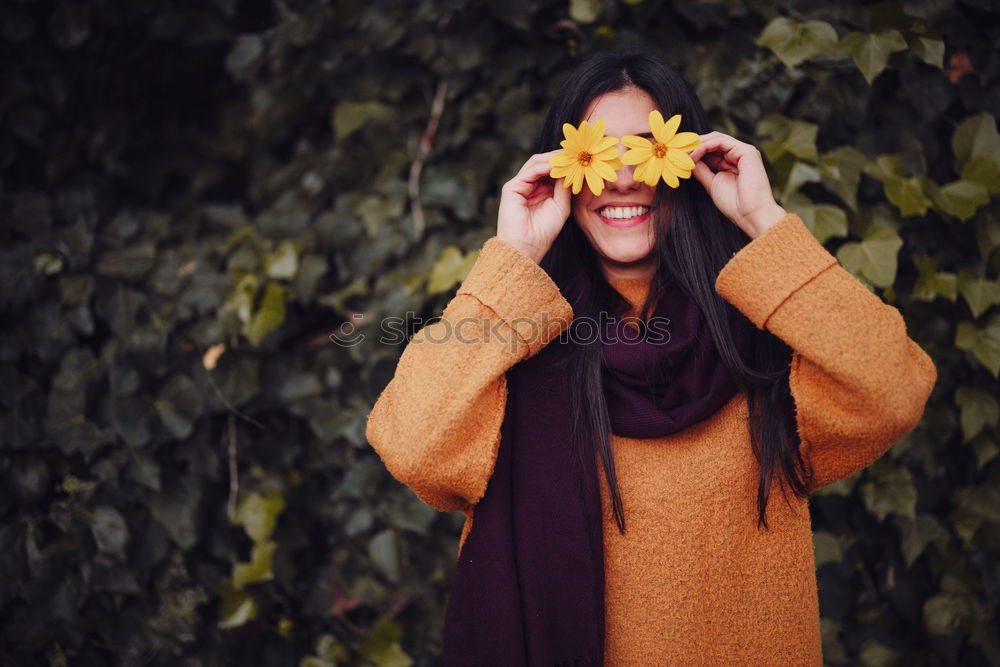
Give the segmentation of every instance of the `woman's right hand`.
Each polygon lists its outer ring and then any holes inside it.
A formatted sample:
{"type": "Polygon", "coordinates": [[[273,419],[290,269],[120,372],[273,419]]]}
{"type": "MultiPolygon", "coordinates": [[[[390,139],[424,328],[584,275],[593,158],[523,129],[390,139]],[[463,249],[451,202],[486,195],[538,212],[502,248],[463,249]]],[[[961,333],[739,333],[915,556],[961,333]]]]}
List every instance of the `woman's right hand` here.
{"type": "Polygon", "coordinates": [[[551,246],[570,213],[571,194],[568,188],[563,187],[562,183],[548,176],[551,166],[547,161],[562,149],[532,155],[513,178],[502,186],[499,208],[497,236],[524,253],[539,263],[551,246]]]}

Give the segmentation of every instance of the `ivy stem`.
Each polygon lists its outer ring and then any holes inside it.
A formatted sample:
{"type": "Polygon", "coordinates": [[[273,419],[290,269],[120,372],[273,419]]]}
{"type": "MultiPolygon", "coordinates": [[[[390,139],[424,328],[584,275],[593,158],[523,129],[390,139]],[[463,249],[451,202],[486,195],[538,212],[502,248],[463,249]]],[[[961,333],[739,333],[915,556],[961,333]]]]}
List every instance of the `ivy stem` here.
{"type": "Polygon", "coordinates": [[[437,85],[431,108],[431,115],[424,133],[420,141],[417,156],[411,165],[408,187],[412,210],[416,240],[420,239],[425,229],[426,224],[420,200],[420,176],[424,162],[429,152],[443,112],[447,83],[441,80],[437,85]]]}

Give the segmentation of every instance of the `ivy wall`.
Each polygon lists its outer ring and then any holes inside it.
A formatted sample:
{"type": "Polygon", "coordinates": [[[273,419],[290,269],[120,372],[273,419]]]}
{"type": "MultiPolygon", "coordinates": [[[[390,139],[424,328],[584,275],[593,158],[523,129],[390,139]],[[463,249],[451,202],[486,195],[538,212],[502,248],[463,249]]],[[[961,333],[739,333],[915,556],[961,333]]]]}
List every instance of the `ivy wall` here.
{"type": "Polygon", "coordinates": [[[586,54],[609,47],[643,45],[666,53],[695,85],[717,128],[763,149],[778,202],[798,213],[843,265],[904,314],[910,335],[934,358],[940,376],[921,425],[868,469],[812,496],[826,661],[833,665],[1000,665],[997,610],[1000,600],[1000,464],[998,438],[1000,351],[1000,52],[999,7],[989,0],[871,3],[615,0],[532,1],[228,0],[138,2],[11,0],[0,5],[0,514],[0,663],[22,665],[433,665],[440,660],[441,623],[462,517],[432,511],[391,478],[364,438],[365,417],[393,371],[403,343],[379,343],[377,323],[388,317],[430,318],[440,313],[495,226],[499,187],[524,163],[559,80],[586,54]]]}

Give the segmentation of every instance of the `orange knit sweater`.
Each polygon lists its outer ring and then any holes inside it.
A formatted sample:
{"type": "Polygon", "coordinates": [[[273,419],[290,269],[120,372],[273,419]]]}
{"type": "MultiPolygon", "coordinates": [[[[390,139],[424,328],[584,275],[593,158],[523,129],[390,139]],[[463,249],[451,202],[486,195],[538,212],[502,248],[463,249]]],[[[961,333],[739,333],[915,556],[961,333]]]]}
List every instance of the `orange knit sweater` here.
{"type": "MultiPolygon", "coordinates": [[[[808,502],[773,486],[767,509],[768,530],[757,528],[757,463],[751,450],[746,395],[741,390],[715,415],[676,434],[649,440],[614,437],[612,442],[627,526],[622,536],[613,521],[606,482],[600,473],[604,520],[606,591],[606,665],[822,665],[817,583],[808,502]]],[[[929,356],[907,335],[903,317],[848,273],[815,238],[797,215],[790,214],[732,256],[718,275],[714,288],[757,326],[776,334],[793,349],[790,383],[811,491],[864,469],[918,424],[938,374],[929,356]]],[[[518,361],[531,357],[566,328],[573,311],[549,276],[534,261],[497,237],[490,238],[440,320],[418,331],[405,348],[394,376],[368,415],[367,436],[391,473],[426,503],[442,511],[462,510],[467,516],[459,548],[474,525],[474,507],[485,491],[495,461],[507,392],[504,372],[518,361]],[[482,322],[493,326],[486,337],[482,322]]],[[[637,309],[648,288],[647,280],[631,279],[612,283],[637,309]]]]}

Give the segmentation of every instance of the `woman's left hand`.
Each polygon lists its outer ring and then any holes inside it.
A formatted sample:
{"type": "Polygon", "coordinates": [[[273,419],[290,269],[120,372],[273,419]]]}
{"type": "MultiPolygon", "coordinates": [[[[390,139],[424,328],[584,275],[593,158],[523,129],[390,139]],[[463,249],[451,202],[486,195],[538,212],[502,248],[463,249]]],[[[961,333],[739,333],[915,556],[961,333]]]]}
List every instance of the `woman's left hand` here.
{"type": "Polygon", "coordinates": [[[753,239],[761,235],[780,220],[788,212],[775,202],[760,152],[755,146],[739,141],[728,135],[715,131],[698,136],[703,144],[688,154],[696,164],[693,174],[709,194],[718,209],[753,239]]]}

